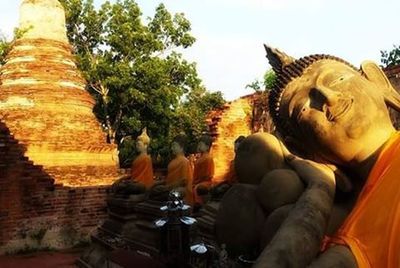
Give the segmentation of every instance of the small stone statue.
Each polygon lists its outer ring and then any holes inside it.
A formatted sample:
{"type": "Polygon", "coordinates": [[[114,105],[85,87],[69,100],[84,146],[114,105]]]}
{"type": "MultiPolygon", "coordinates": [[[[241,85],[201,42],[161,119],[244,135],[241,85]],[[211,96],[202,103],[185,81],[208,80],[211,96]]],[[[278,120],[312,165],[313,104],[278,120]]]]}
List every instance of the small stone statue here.
{"type": "Polygon", "coordinates": [[[192,185],[195,206],[200,206],[204,204],[207,195],[211,186],[214,173],[214,160],[210,152],[211,147],[212,143],[212,137],[207,135],[203,135],[199,140],[197,150],[201,154],[199,158],[195,163],[194,167],[193,180],[193,187],[192,185]]]}
{"type": "Polygon", "coordinates": [[[136,148],[139,154],[132,163],[131,172],[131,179],[140,183],[144,184],[148,190],[154,183],[154,177],[151,158],[148,154],[148,147],[151,140],[147,133],[146,127],[144,128],[141,135],[137,137],[136,144],[136,148]]]}

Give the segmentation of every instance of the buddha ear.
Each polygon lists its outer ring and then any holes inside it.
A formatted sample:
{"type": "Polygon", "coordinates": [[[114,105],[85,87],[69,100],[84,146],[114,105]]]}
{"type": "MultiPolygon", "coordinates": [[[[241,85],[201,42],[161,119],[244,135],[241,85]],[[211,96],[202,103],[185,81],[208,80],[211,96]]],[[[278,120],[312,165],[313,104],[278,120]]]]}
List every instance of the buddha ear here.
{"type": "Polygon", "coordinates": [[[383,71],[378,65],[371,61],[364,61],[361,65],[362,74],[370,81],[374,83],[384,90],[383,94],[386,104],[400,113],[400,95],[393,87],[383,71]]]}

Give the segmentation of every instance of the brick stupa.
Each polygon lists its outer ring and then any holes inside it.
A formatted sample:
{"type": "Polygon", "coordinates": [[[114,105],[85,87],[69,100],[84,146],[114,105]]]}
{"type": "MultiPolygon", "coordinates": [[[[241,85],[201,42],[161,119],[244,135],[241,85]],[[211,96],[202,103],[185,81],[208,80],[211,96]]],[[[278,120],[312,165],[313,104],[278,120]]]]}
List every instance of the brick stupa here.
{"type": "Polygon", "coordinates": [[[76,66],[71,47],[66,36],[65,15],[62,5],[56,0],[24,0],[21,6],[19,28],[25,32],[13,45],[11,50],[6,59],[6,63],[0,70],[0,121],[4,123],[19,142],[26,147],[25,156],[32,160],[35,165],[41,165],[46,172],[54,178],[56,183],[61,183],[67,186],[110,185],[117,178],[117,165],[114,159],[115,146],[106,143],[105,135],[92,110],[95,103],[93,99],[85,89],[85,82],[76,66]]]}

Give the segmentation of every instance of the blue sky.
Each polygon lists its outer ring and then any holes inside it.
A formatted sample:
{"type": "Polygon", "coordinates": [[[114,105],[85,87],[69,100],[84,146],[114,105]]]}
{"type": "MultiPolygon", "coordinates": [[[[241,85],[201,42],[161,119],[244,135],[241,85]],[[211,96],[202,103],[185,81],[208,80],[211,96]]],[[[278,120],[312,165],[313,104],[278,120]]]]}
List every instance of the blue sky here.
{"type": "MultiPolygon", "coordinates": [[[[344,58],[357,66],[365,59],[373,60],[379,63],[381,49],[391,49],[393,44],[400,44],[400,0],[383,0],[379,1],[365,0],[244,0],[136,0],[145,16],[153,16],[155,7],[162,1],[172,13],[183,12],[192,24],[192,33],[197,39],[196,44],[182,53],[188,60],[197,62],[198,72],[208,90],[221,90],[226,98],[230,100],[252,92],[246,85],[257,78],[261,78],[264,72],[270,68],[265,57],[263,42],[284,50],[288,54],[298,57],[316,53],[330,54],[344,58]]],[[[17,26],[18,18],[18,10],[21,0],[2,0],[0,7],[0,30],[7,35],[11,35],[13,27],[17,26]]],[[[95,0],[97,6],[105,1],[95,0]]]]}

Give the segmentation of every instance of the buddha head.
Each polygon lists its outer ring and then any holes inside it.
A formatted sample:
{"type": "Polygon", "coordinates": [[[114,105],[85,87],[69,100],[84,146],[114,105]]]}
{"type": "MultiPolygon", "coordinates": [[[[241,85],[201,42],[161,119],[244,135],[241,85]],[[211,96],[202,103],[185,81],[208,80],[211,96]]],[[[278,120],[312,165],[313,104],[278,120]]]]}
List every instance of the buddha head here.
{"type": "Polygon", "coordinates": [[[211,136],[207,135],[202,135],[204,136],[201,136],[198,142],[197,149],[198,152],[203,153],[208,152],[210,151],[213,140],[211,136]]]}
{"type": "Polygon", "coordinates": [[[234,152],[236,153],[238,150],[240,143],[244,140],[245,140],[246,137],[242,135],[238,137],[234,142],[234,152]]]}
{"type": "Polygon", "coordinates": [[[181,134],[174,137],[174,138],[171,145],[171,149],[172,153],[176,156],[184,154],[187,145],[187,141],[186,136],[181,134]]]}
{"type": "Polygon", "coordinates": [[[275,87],[269,94],[269,106],[271,115],[279,133],[288,147],[295,151],[315,160],[342,165],[364,159],[373,153],[394,131],[388,112],[387,105],[400,111],[400,96],[393,88],[384,73],[375,63],[368,61],[363,62],[359,70],[342,59],[327,55],[313,55],[297,59],[292,58],[276,49],[265,46],[267,53],[267,57],[277,76],[277,82],[275,87]]]}
{"type": "Polygon", "coordinates": [[[141,153],[147,153],[148,146],[150,143],[150,138],[147,133],[147,129],[145,127],[142,131],[141,135],[137,137],[136,144],[136,149],[141,153]]]}

